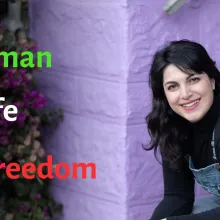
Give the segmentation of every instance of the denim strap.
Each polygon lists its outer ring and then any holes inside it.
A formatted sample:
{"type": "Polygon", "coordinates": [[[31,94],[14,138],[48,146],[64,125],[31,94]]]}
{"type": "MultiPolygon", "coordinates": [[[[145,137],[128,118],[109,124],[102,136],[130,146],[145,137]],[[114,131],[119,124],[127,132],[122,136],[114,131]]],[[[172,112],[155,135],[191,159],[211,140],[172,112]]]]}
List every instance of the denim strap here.
{"type": "Polygon", "coordinates": [[[211,145],[213,150],[213,159],[216,160],[217,160],[216,153],[215,144],[214,137],[215,139],[214,133],[215,135],[215,129],[214,129],[212,137],[211,145]]]}
{"type": "Polygon", "coordinates": [[[217,151],[215,144],[215,129],[214,129],[212,137],[211,145],[213,150],[213,159],[217,161],[218,164],[219,162],[219,170],[220,168],[220,158],[217,158],[216,153],[217,155],[216,151],[217,151]]]}

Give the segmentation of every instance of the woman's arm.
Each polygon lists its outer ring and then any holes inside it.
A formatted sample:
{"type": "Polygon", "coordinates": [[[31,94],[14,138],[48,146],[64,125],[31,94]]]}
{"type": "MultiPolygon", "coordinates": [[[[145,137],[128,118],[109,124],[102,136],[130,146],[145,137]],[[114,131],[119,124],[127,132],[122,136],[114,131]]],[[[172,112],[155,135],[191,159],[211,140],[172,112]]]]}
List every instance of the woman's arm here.
{"type": "Polygon", "coordinates": [[[169,217],[165,220],[208,220],[206,219],[215,220],[219,220],[220,218],[220,207],[207,211],[196,214],[185,215],[181,216],[171,217],[169,217]]]}
{"type": "Polygon", "coordinates": [[[150,220],[159,220],[173,216],[178,216],[191,214],[192,212],[194,201],[194,187],[195,183],[193,174],[192,173],[189,169],[187,164],[185,164],[184,170],[180,172],[174,170],[169,167],[168,163],[163,161],[162,165],[163,169],[164,194],[164,198],[163,199],[158,205],[155,209],[153,214],[150,220]]]}

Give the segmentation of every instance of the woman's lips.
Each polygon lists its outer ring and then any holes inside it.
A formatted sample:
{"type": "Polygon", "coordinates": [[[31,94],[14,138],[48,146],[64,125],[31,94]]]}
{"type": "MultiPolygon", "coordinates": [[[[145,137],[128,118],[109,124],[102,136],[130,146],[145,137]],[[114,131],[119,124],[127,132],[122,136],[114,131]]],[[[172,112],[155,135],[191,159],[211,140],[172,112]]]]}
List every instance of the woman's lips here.
{"type": "Polygon", "coordinates": [[[200,101],[201,100],[195,100],[197,101],[194,101],[188,104],[184,105],[181,106],[184,108],[184,110],[189,111],[195,110],[199,105],[200,101]]]}

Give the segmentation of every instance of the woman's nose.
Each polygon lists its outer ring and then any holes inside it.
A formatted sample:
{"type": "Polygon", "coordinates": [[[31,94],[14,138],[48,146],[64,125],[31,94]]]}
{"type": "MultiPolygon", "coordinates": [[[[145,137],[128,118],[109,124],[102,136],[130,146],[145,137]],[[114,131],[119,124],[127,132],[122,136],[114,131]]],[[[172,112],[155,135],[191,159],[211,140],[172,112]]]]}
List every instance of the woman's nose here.
{"type": "Polygon", "coordinates": [[[181,92],[181,98],[186,99],[190,98],[192,94],[192,92],[189,87],[185,86],[186,87],[182,87],[181,92]]]}

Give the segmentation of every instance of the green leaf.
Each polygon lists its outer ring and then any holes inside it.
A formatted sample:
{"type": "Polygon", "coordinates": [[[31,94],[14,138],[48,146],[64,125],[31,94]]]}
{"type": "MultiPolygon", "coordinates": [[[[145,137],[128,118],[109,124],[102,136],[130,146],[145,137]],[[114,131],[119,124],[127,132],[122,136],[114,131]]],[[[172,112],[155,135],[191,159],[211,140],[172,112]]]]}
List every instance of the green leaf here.
{"type": "Polygon", "coordinates": [[[44,218],[44,212],[41,208],[37,208],[33,214],[33,219],[38,220],[43,220],[44,218]]]}
{"type": "MultiPolygon", "coordinates": [[[[15,190],[17,194],[18,197],[22,197],[29,194],[30,192],[30,185],[26,183],[26,184],[18,180],[14,180],[13,184],[15,188],[15,190]]],[[[27,180],[26,181],[27,183],[27,180]]]]}
{"type": "Polygon", "coordinates": [[[20,136],[16,136],[15,139],[18,144],[24,144],[24,137],[20,136]]]}

